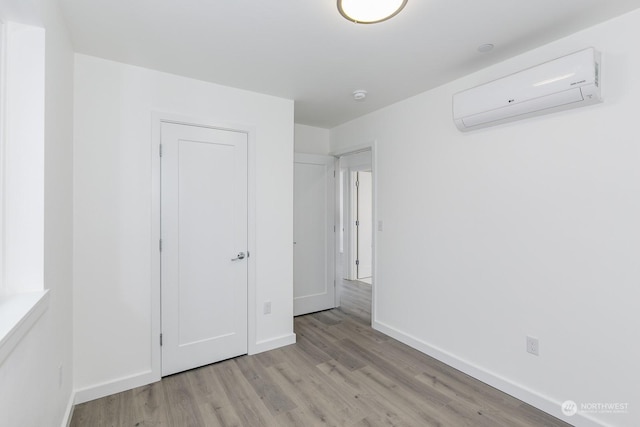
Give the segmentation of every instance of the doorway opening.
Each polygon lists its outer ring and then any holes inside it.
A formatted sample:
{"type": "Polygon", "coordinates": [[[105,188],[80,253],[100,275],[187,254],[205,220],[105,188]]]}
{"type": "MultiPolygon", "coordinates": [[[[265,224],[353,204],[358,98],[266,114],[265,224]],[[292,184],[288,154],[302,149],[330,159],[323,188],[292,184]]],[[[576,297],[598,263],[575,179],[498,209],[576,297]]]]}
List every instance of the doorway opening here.
{"type": "Polygon", "coordinates": [[[373,288],[375,279],[374,256],[374,179],[372,146],[360,150],[339,155],[338,209],[339,232],[337,238],[336,276],[338,305],[342,306],[357,307],[357,315],[371,324],[374,317],[374,309],[373,288]]]}

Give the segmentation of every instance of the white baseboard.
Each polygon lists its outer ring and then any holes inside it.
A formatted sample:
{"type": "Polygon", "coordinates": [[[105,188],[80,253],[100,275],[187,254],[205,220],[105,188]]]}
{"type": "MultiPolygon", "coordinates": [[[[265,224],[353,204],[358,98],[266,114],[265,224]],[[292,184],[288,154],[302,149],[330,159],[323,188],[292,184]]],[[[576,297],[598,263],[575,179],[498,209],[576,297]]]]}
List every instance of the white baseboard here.
{"type": "Polygon", "coordinates": [[[259,341],[250,349],[249,354],[256,354],[296,343],[296,337],[295,333],[291,333],[286,335],[266,340],[259,341]]]}
{"type": "Polygon", "coordinates": [[[561,411],[561,402],[556,401],[477,366],[452,354],[418,339],[395,328],[378,321],[373,321],[372,327],[377,330],[444,363],[491,386],[531,405],[536,408],[577,427],[608,427],[608,425],[580,413],[573,416],[565,416],[561,411]]]}
{"type": "Polygon", "coordinates": [[[144,372],[106,382],[92,386],[76,390],[75,395],[74,403],[79,404],[117,393],[125,391],[161,380],[159,375],[150,370],[144,372]]]}
{"type": "Polygon", "coordinates": [[[62,420],[61,427],[69,427],[73,415],[75,404],[75,393],[76,392],[72,391],[69,397],[69,400],[62,420]]]}
{"type": "MultiPolygon", "coordinates": [[[[75,390],[74,395],[73,404],[79,404],[149,384],[161,380],[159,373],[155,373],[151,370],[147,371],[84,388],[75,390]]],[[[257,342],[250,350],[250,354],[256,354],[292,344],[296,343],[296,335],[293,333],[271,339],[257,342]]]]}
{"type": "MultiPolygon", "coordinates": [[[[579,413],[573,416],[566,416],[560,411],[561,403],[477,366],[452,354],[418,339],[395,328],[378,321],[373,321],[373,328],[460,371],[533,406],[576,427],[611,427],[584,414],[579,413]]],[[[71,396],[66,412],[62,427],[67,427],[71,419],[74,404],[82,403],[151,383],[162,379],[151,371],[141,373],[77,390],[71,396]]],[[[296,335],[292,333],[279,337],[257,342],[250,351],[250,354],[256,354],[296,343],[296,335]]]]}

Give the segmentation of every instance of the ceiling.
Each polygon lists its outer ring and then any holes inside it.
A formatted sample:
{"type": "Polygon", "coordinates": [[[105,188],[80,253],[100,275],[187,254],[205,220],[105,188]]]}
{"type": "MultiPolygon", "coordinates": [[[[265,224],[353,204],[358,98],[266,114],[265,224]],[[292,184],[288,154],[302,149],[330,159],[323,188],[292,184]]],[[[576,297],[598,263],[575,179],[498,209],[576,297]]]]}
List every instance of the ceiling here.
{"type": "Polygon", "coordinates": [[[640,0],[409,0],[404,10],[391,20],[371,25],[361,25],[348,22],[338,13],[335,0],[60,0],[77,52],[257,92],[295,100],[295,122],[302,124],[330,128],[574,32],[640,7],[640,0]],[[368,90],[367,100],[358,102],[353,100],[352,92],[358,89],[368,90]],[[490,53],[479,53],[477,47],[490,42],[496,46],[490,53]]]}

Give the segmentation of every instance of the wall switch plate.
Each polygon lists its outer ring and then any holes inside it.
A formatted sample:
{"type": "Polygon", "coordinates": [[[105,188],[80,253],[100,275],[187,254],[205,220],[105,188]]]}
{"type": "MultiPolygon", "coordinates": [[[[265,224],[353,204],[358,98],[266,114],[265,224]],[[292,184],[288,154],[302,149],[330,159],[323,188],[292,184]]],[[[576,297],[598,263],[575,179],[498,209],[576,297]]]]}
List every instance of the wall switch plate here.
{"type": "Polygon", "coordinates": [[[264,304],[264,314],[271,314],[271,303],[270,301],[266,301],[264,304]]]}
{"type": "Polygon", "coordinates": [[[538,356],[539,356],[539,340],[536,338],[527,335],[526,340],[526,351],[531,354],[538,356]]]}

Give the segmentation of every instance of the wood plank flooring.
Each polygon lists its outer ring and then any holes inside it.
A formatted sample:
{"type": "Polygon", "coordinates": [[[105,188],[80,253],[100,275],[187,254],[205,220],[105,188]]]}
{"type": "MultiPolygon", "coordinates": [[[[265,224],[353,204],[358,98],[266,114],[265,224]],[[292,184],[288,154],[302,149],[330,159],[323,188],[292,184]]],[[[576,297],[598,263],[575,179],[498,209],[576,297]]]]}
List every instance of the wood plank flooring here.
{"type": "Polygon", "coordinates": [[[167,377],[158,382],[76,406],[71,423],[72,427],[131,426],[306,426],[461,426],[496,427],[569,426],[563,422],[388,337],[370,328],[370,286],[363,283],[345,281],[341,287],[341,308],[295,318],[296,344],[253,356],[244,356],[167,377]]]}

